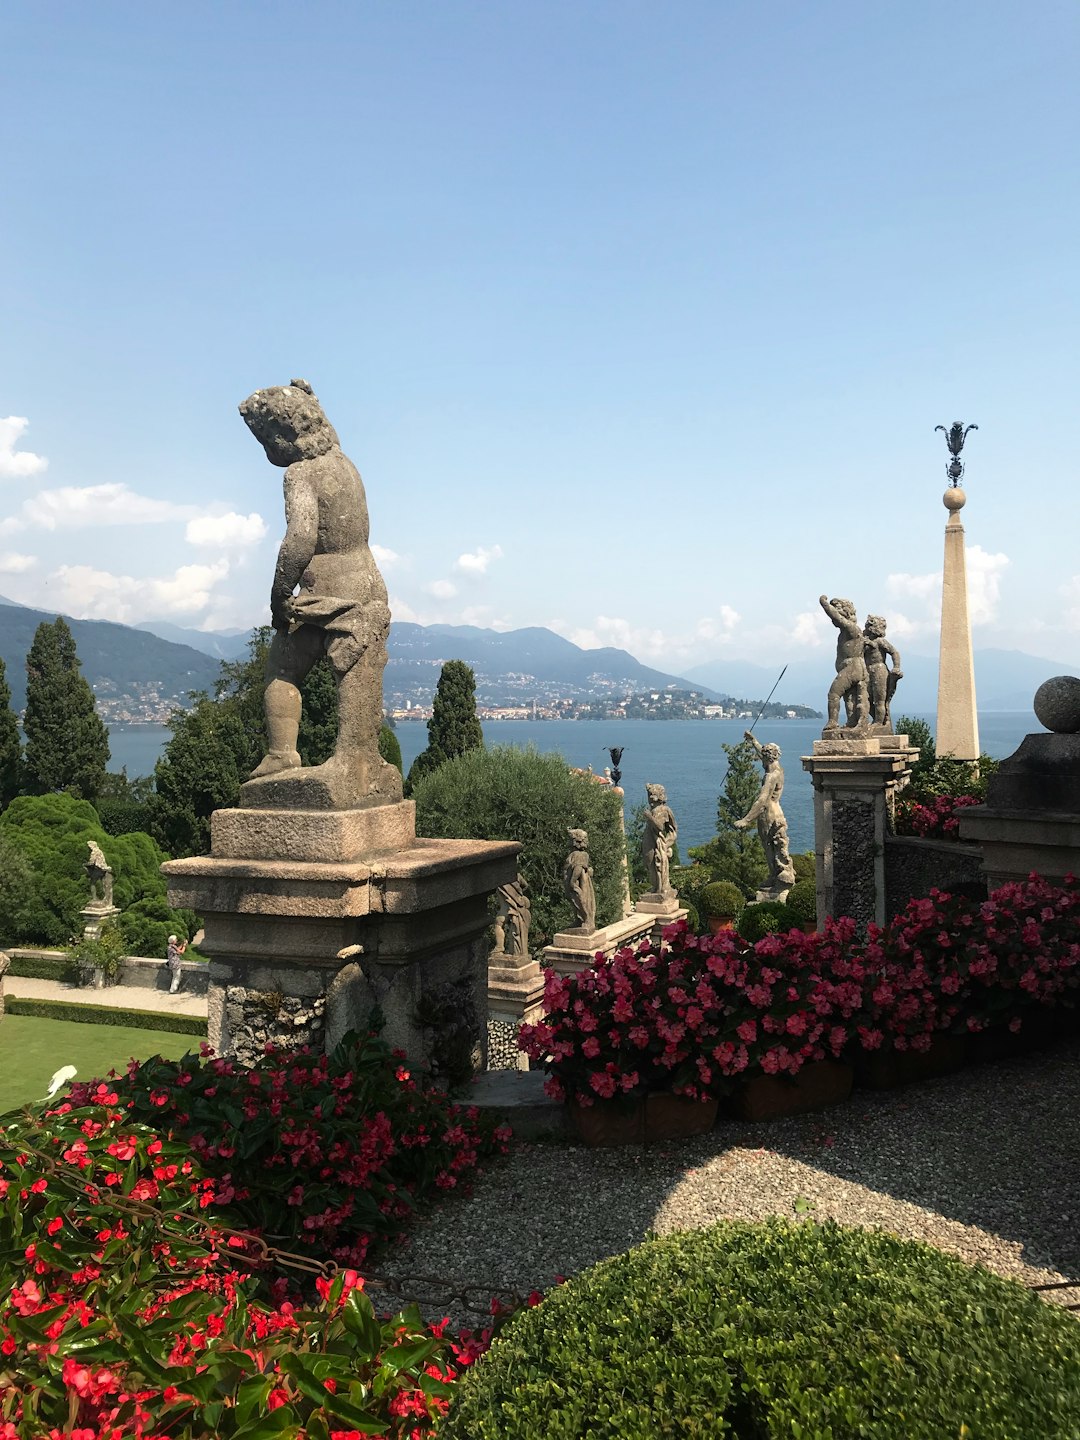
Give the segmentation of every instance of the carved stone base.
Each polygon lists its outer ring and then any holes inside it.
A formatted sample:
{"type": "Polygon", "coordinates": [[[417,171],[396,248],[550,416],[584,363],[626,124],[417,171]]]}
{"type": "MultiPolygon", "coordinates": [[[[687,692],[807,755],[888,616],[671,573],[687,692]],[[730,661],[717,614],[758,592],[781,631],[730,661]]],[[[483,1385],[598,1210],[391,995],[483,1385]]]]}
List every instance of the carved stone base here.
{"type": "Polygon", "coordinates": [[[624,946],[634,944],[647,936],[654,925],[654,916],[632,914],[625,918],[591,932],[575,930],[557,933],[553,938],[553,942],[543,950],[544,963],[564,975],[575,974],[589,966],[598,952],[609,957],[624,946]]]}
{"type": "MultiPolygon", "coordinates": [[[[170,862],[163,866],[171,906],[194,909],[206,922],[200,949],[210,956],[209,1041],[215,1050],[251,1064],[266,1045],[330,1049],[351,1029],[365,1028],[375,1007],[383,1013],[387,1042],[406,1051],[411,1063],[446,1081],[470,1068],[483,1069],[486,1051],[488,894],[515,877],[518,845],[513,842],[422,840],[394,854],[333,862],[292,858],[264,859],[214,855],[170,862]]],[[[213,835],[233,844],[245,821],[220,823],[214,816],[213,835]]],[[[316,821],[302,813],[294,817],[296,832],[318,836],[316,821]]]]}
{"type": "MultiPolygon", "coordinates": [[[[499,952],[493,952],[489,959],[487,994],[489,1023],[506,1027],[507,1034],[515,1033],[522,1023],[536,1023],[543,1015],[544,973],[539,963],[530,957],[507,956],[499,952]]],[[[529,1057],[515,1049],[512,1053],[514,1066],[522,1071],[529,1068],[529,1057]]]]}
{"type": "Polygon", "coordinates": [[[341,862],[404,850],[415,843],[415,804],[412,800],[360,809],[330,810],[231,809],[215,811],[211,819],[212,852],[215,857],[269,860],[288,860],[301,857],[310,862],[341,862]]]}
{"type": "Polygon", "coordinates": [[[80,916],[83,921],[83,938],[96,941],[100,938],[103,930],[108,925],[121,913],[119,908],[113,905],[108,906],[98,903],[92,903],[80,911],[80,916]]]}
{"type": "Polygon", "coordinates": [[[402,779],[396,767],[378,759],[376,771],[369,775],[365,765],[343,763],[332,758],[322,765],[281,770],[276,773],[247,781],[240,789],[240,806],[245,809],[260,809],[302,811],[357,810],[398,803],[402,800],[402,779]]]}

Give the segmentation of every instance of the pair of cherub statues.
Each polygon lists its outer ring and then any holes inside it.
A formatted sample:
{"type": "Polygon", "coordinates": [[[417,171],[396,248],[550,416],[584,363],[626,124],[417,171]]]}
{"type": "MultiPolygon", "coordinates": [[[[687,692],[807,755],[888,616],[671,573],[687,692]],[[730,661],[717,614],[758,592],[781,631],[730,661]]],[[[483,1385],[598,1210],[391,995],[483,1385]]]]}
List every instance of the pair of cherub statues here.
{"type": "Polygon", "coordinates": [[[840,732],[839,711],[843,700],[846,714],[846,729],[866,734],[893,734],[891,706],[896,686],[902,676],[899,651],[886,639],[886,621],[882,616],[870,615],[861,628],[853,601],[821,595],[820,604],[839,632],[836,661],[836,676],[828,692],[828,719],[822,735],[827,736],[840,732]]]}

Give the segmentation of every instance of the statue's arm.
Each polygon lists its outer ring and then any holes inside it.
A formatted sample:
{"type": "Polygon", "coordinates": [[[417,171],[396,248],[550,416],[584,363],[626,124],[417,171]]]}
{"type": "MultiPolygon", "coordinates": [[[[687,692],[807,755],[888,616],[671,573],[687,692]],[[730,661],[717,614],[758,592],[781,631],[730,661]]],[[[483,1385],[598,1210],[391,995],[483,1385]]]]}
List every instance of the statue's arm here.
{"type": "Polygon", "coordinates": [[[862,629],[857,620],[852,620],[840,613],[835,607],[831,605],[826,595],[820,595],[819,601],[823,609],[834,625],[854,638],[862,635],[862,629]]]}
{"type": "Polygon", "coordinates": [[[899,652],[891,643],[886,640],[881,640],[882,650],[887,653],[892,659],[893,672],[899,672],[901,667],[901,658],[899,652]]]}
{"type": "Polygon", "coordinates": [[[760,756],[763,749],[762,745],[752,733],[750,730],[744,730],[744,739],[751,743],[756,753],[760,756]]]}
{"type": "Polygon", "coordinates": [[[287,604],[316,550],[318,537],[318,501],[313,487],[304,477],[295,475],[291,466],[286,472],[284,485],[287,528],[279,550],[271,595],[271,612],[278,629],[288,622],[287,604]]]}

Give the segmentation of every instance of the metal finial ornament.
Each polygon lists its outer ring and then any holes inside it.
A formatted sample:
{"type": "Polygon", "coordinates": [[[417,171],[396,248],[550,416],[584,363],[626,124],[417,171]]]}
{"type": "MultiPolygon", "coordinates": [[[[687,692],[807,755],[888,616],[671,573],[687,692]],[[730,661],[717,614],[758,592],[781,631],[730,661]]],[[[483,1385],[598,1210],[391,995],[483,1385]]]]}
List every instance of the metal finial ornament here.
{"type": "Polygon", "coordinates": [[[625,747],[608,747],[607,752],[611,760],[611,782],[613,786],[618,786],[621,779],[621,771],[619,767],[622,755],[625,747]]]}
{"type": "Polygon", "coordinates": [[[959,457],[968,433],[979,428],[976,424],[970,424],[965,428],[960,421],[953,423],[951,427],[941,425],[935,426],[935,431],[941,431],[945,434],[947,446],[952,457],[946,466],[946,472],[952,486],[958,486],[966,468],[959,457]]]}

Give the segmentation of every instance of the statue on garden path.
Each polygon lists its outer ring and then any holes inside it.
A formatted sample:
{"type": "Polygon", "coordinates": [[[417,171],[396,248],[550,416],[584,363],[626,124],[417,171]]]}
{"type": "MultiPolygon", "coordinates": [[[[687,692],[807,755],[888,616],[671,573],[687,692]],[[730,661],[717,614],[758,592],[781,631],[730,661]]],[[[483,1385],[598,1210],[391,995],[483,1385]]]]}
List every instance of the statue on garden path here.
{"type": "Polygon", "coordinates": [[[648,804],[644,814],[644,831],[642,841],[642,856],[652,892],[659,895],[673,894],[670,882],[670,863],[678,832],[675,816],[667,802],[664,785],[646,784],[648,804]]]}
{"type": "Polygon", "coordinates": [[[99,845],[93,840],[87,842],[89,854],[84,866],[90,885],[90,893],[88,908],[113,910],[113,872],[99,845]]]}
{"type": "Polygon", "coordinates": [[[580,931],[592,934],[596,928],[596,902],[593,881],[593,872],[588,853],[588,835],[584,829],[570,829],[568,833],[573,847],[566,859],[563,876],[564,890],[574,909],[580,931]]]}
{"type": "Polygon", "coordinates": [[[763,764],[764,780],[758,795],[746,815],[734,823],[736,829],[745,830],[755,820],[768,865],[768,884],[756,893],[756,900],[784,900],[795,881],[795,873],[789,853],[787,823],[780,803],[784,784],[784,773],[780,763],[781,749],[774,743],[761,744],[748,729],[743,735],[754,747],[763,764]]]}
{"type": "MultiPolygon", "coordinates": [[[[394,803],[403,797],[400,773],[377,753],[382,716],[382,681],[390,619],[386,589],[369,546],[369,516],[362,482],[307,380],[293,380],[290,385],[257,390],[240,405],[240,414],[273,465],[285,467],[284,490],[287,530],[280,546],[270,598],[274,635],[268,656],[265,701],[268,750],[250,780],[298,783],[273,786],[274,805],[337,809],[394,803]],[[338,737],[333,755],[321,766],[303,768],[296,748],[301,712],[300,686],[315,663],[325,654],[333,671],[338,690],[338,737]]],[[[258,784],[244,786],[242,803],[258,803],[258,784]]]]}
{"type": "Polygon", "coordinates": [[[873,725],[889,734],[893,733],[891,703],[898,681],[903,678],[899,652],[886,638],[886,621],[882,616],[869,615],[864,626],[864,657],[868,674],[869,702],[870,714],[873,725]],[[892,661],[891,670],[887,662],[887,656],[892,661]]]}
{"type": "Polygon", "coordinates": [[[835,736],[839,731],[839,702],[844,701],[846,713],[846,728],[865,735],[868,725],[868,678],[864,652],[864,636],[858,622],[855,606],[849,599],[830,599],[822,594],[819,603],[839,631],[836,659],[836,674],[828,693],[828,719],[822,733],[824,738],[835,736]]]}

